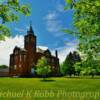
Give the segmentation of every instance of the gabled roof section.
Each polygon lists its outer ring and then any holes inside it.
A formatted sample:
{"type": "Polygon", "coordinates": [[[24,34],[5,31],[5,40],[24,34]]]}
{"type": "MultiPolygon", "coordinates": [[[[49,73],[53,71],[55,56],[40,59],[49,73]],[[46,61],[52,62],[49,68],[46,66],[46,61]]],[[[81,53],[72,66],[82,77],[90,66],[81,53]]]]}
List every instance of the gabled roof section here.
{"type": "Polygon", "coordinates": [[[21,52],[25,53],[28,51],[26,50],[23,48],[22,48],[15,46],[13,53],[16,54],[23,53],[21,52]]]}
{"type": "Polygon", "coordinates": [[[42,50],[42,49],[38,47],[36,51],[40,53],[44,53],[45,50],[42,50]]]}
{"type": "Polygon", "coordinates": [[[49,55],[50,57],[51,53],[49,49],[48,49],[44,51],[44,54],[49,55]]]}

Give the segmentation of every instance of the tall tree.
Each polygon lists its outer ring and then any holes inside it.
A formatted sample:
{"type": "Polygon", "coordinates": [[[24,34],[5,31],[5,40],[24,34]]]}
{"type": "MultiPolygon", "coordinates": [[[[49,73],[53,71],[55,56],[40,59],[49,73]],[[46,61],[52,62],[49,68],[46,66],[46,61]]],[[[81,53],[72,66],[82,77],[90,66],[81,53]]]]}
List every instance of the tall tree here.
{"type": "Polygon", "coordinates": [[[67,74],[71,76],[69,77],[73,76],[71,75],[75,73],[75,69],[73,65],[74,65],[73,54],[72,55],[71,51],[67,57],[65,63],[66,61],[67,70],[67,74]]]}
{"type": "MultiPolygon", "coordinates": [[[[70,75],[71,78],[72,74],[75,74],[75,65],[74,67],[75,63],[82,61],[81,60],[81,59],[79,55],[75,50],[73,53],[71,52],[68,54],[65,60],[61,66],[61,70],[62,74],[67,75],[65,74],[70,75]]],[[[79,72],[79,69],[78,70],[79,72]]]]}
{"type": "MultiPolygon", "coordinates": [[[[73,9],[74,13],[73,14],[73,24],[75,29],[74,30],[74,31],[66,29],[66,30],[63,31],[68,32],[69,32],[77,36],[80,41],[79,46],[78,50],[79,49],[84,55],[85,53],[86,60],[87,58],[86,62],[87,60],[88,62],[88,57],[91,63],[89,64],[93,65],[95,63],[92,63],[93,59],[95,62],[95,60],[99,60],[100,61],[100,20],[99,22],[100,16],[100,1],[98,0],[65,0],[67,5],[65,8],[66,9],[68,9],[68,7],[72,9],[73,9]],[[90,56],[92,57],[89,57],[90,56]]],[[[100,67],[100,62],[99,64],[100,67]]]]}
{"type": "Polygon", "coordinates": [[[29,16],[30,14],[30,7],[27,6],[29,5],[21,4],[20,5],[20,0],[4,0],[0,1],[0,40],[4,40],[5,38],[5,36],[10,36],[11,32],[9,28],[7,27],[6,27],[5,23],[16,21],[18,21],[19,18],[18,13],[25,14],[23,15],[29,16]]]}

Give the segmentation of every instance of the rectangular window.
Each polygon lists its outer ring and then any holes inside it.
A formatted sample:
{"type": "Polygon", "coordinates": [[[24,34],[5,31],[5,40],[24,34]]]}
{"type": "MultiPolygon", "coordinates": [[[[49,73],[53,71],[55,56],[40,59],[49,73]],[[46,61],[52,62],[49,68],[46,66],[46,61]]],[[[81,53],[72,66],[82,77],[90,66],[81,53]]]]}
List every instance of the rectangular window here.
{"type": "Polygon", "coordinates": [[[20,63],[22,60],[22,56],[20,54],[20,63]]]}
{"type": "Polygon", "coordinates": [[[14,65],[14,70],[16,70],[17,69],[17,65],[14,65]]]}
{"type": "Polygon", "coordinates": [[[15,63],[18,59],[18,56],[15,56],[15,63]]]}
{"type": "Polygon", "coordinates": [[[26,61],[26,55],[24,55],[24,61],[26,61]]]}

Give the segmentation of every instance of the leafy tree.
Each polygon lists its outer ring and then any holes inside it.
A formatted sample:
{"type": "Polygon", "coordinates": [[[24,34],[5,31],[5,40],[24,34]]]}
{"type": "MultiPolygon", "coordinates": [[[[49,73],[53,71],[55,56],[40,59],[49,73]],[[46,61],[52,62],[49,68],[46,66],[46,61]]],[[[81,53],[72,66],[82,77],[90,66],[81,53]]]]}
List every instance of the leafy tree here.
{"type": "Polygon", "coordinates": [[[51,72],[51,70],[50,66],[49,66],[46,58],[44,57],[42,57],[42,58],[38,60],[36,67],[36,71],[38,75],[42,75],[42,76],[45,81],[46,76],[51,72]]]}
{"type": "Polygon", "coordinates": [[[96,69],[94,69],[91,67],[87,67],[83,69],[82,68],[81,74],[84,75],[91,75],[91,76],[93,79],[96,74],[96,69]]]}
{"type": "Polygon", "coordinates": [[[30,14],[30,7],[29,9],[28,5],[22,4],[19,3],[20,0],[4,0],[0,1],[0,40],[4,40],[5,38],[5,36],[10,36],[11,33],[9,28],[7,27],[5,27],[7,26],[3,24],[10,22],[17,21],[18,21],[19,17],[19,15],[18,17],[19,13],[23,14],[27,16],[31,15],[30,14]]]}
{"type": "Polygon", "coordinates": [[[91,75],[93,79],[95,74],[96,76],[96,69],[92,69],[92,68],[88,71],[90,71],[89,74],[90,75],[91,75]]]}
{"type": "Polygon", "coordinates": [[[81,62],[77,62],[74,64],[75,70],[75,74],[79,76],[82,69],[82,66],[81,62]]]}
{"type": "MultiPolygon", "coordinates": [[[[67,10],[69,8],[73,9],[74,13],[73,11],[73,19],[74,31],[68,29],[64,30],[64,31],[68,33],[68,32],[73,34],[77,36],[80,41],[79,46],[78,50],[79,49],[84,55],[85,53],[86,59],[87,61],[89,57],[90,58],[90,62],[91,62],[89,66],[93,65],[92,60],[96,60],[98,59],[100,61],[100,52],[99,54],[100,50],[100,36],[99,38],[100,34],[100,20],[99,22],[100,16],[100,1],[98,0],[65,0],[67,5],[66,5],[65,9],[67,10]],[[88,56],[92,56],[90,57],[88,56]]],[[[100,65],[100,64],[99,62],[99,67],[100,65]]]]}

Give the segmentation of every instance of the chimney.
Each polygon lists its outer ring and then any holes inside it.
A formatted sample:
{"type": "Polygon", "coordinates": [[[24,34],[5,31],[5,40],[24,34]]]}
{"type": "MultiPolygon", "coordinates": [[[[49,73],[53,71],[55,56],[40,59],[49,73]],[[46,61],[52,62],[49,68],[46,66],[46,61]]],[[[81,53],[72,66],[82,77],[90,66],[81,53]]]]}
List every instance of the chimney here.
{"type": "Polygon", "coordinates": [[[56,49],[55,53],[57,59],[58,57],[58,51],[56,49]]]}

